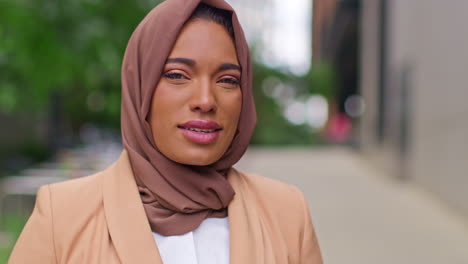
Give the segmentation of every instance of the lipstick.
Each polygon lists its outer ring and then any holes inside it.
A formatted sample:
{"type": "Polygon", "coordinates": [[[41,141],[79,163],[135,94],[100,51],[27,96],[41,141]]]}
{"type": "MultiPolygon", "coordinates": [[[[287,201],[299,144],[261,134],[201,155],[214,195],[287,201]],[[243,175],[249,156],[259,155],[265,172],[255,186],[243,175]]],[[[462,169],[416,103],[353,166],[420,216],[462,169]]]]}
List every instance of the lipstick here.
{"type": "Polygon", "coordinates": [[[218,137],[222,129],[222,127],[217,123],[213,121],[209,120],[191,120],[183,124],[177,126],[186,138],[191,141],[195,143],[202,144],[209,144],[214,142],[218,137]]]}

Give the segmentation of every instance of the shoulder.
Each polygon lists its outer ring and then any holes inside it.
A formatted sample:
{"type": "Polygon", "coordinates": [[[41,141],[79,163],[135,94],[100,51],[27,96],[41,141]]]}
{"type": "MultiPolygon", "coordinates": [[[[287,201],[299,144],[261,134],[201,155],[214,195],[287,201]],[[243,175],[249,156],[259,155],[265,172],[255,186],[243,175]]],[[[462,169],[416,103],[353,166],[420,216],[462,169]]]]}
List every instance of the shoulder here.
{"type": "Polygon", "coordinates": [[[52,204],[52,205],[56,206],[62,204],[70,208],[70,206],[88,202],[95,199],[101,195],[102,179],[102,171],[94,174],[87,176],[79,178],[51,184],[41,187],[40,191],[37,193],[39,194],[46,191],[41,189],[48,189],[49,194],[52,204]]]}
{"type": "Polygon", "coordinates": [[[38,190],[36,201],[36,206],[45,207],[50,207],[50,217],[52,217],[58,226],[62,221],[65,226],[67,221],[77,221],[83,216],[87,216],[95,214],[97,210],[101,210],[102,200],[102,171],[91,175],[79,178],[51,184],[43,186],[38,190]]]}
{"type": "Polygon", "coordinates": [[[90,222],[90,216],[96,215],[96,211],[101,211],[100,206],[102,199],[99,191],[101,179],[100,173],[85,177],[47,185],[40,187],[37,193],[35,207],[14,247],[10,259],[9,263],[57,263],[62,250],[66,241],[74,241],[73,238],[81,234],[84,229],[83,226],[90,222]]]}
{"type": "Polygon", "coordinates": [[[249,186],[249,188],[256,189],[254,190],[260,192],[264,195],[270,196],[285,195],[297,195],[301,192],[296,186],[257,174],[245,172],[241,172],[237,171],[243,179],[249,186]]]}
{"type": "Polygon", "coordinates": [[[307,205],[302,191],[296,186],[273,179],[256,174],[243,172],[238,171],[239,177],[243,183],[244,187],[243,188],[263,206],[271,213],[279,216],[282,215],[297,216],[298,219],[303,218],[305,213],[307,213],[307,205]]]}
{"type": "Polygon", "coordinates": [[[302,191],[298,188],[292,185],[262,176],[250,173],[238,172],[236,184],[242,194],[247,204],[262,215],[263,220],[272,227],[270,230],[278,234],[277,238],[282,237],[286,243],[289,251],[289,257],[292,263],[323,263],[319,247],[308,204],[302,191]]]}

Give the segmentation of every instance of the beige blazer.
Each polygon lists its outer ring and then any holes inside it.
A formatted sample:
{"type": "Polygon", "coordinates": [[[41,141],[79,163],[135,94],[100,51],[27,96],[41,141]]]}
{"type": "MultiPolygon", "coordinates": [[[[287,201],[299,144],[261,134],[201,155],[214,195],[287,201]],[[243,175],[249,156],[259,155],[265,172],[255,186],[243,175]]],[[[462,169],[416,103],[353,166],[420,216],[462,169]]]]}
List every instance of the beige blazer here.
{"type": "MultiPolygon", "coordinates": [[[[9,261],[10,264],[29,263],[68,263],[91,264],[96,263],[163,264],[144,211],[130,165],[127,153],[125,149],[118,160],[105,170],[94,175],[41,187],[38,192],[35,208],[15,246],[9,261]]],[[[322,259],[307,205],[302,194],[296,187],[260,176],[243,173],[231,168],[228,174],[228,179],[236,193],[228,208],[230,240],[230,264],[284,264],[288,263],[313,264],[322,264],[322,259]]]]}

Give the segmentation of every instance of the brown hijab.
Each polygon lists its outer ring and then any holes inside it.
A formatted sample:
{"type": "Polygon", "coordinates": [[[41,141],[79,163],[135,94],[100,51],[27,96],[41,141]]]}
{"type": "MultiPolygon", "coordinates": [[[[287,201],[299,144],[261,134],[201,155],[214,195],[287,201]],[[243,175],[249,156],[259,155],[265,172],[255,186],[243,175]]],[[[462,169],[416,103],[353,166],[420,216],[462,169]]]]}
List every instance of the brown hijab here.
{"type": "Polygon", "coordinates": [[[226,217],[227,208],[235,193],[226,178],[227,171],[240,159],[246,150],[255,127],[256,116],[252,90],[252,79],[250,55],[243,31],[232,7],[223,0],[166,0],[153,9],[143,20],[132,34],[125,53],[122,68],[122,91],[121,124],[123,145],[128,152],[133,171],[144,207],[152,230],[163,235],[180,235],[196,229],[206,217],[226,217]],[[242,96],[242,109],[236,135],[226,153],[216,162],[208,166],[190,166],[174,162],[163,155],[157,148],[153,140],[151,128],[147,119],[151,106],[152,96],[161,74],[166,60],[184,24],[188,20],[195,9],[202,2],[217,8],[231,11],[238,60],[242,68],[241,84],[242,96]]]}

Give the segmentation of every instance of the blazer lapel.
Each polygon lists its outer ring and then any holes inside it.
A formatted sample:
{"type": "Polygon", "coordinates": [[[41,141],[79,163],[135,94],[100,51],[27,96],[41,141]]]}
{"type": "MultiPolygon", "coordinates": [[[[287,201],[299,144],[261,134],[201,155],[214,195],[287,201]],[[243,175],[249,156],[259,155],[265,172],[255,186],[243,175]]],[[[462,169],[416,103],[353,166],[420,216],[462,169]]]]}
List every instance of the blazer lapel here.
{"type": "Polygon", "coordinates": [[[141,263],[162,264],[162,261],[149,224],[142,204],[126,150],[123,151],[120,157],[106,172],[104,176],[103,192],[104,202],[104,207],[110,235],[122,263],[141,263]]]}
{"type": "Polygon", "coordinates": [[[249,184],[243,175],[233,168],[229,171],[228,180],[236,193],[228,208],[228,212],[230,240],[230,264],[245,264],[249,263],[264,264],[287,263],[287,258],[283,251],[275,251],[272,243],[280,243],[281,239],[275,238],[272,223],[268,221],[268,217],[262,209],[262,205],[258,203],[258,198],[254,192],[248,188],[249,184]]]}

